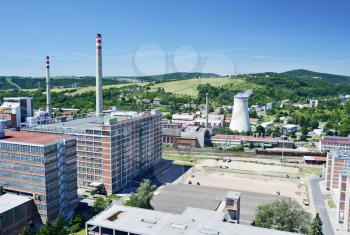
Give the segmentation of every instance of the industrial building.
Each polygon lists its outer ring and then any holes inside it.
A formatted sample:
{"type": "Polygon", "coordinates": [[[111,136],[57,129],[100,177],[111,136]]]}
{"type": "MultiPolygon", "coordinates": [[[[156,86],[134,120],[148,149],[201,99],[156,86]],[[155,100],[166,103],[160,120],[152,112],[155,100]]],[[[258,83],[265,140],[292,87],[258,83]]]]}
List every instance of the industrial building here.
{"type": "Polygon", "coordinates": [[[30,196],[34,201],[37,209],[40,215],[41,222],[51,221],[56,219],[59,214],[65,218],[69,218],[74,214],[74,210],[77,204],[76,142],[73,138],[66,136],[31,132],[6,130],[5,137],[0,139],[0,185],[6,191],[30,196]]]}
{"type": "Polygon", "coordinates": [[[350,151],[339,152],[333,151],[327,154],[327,159],[325,173],[325,184],[326,190],[329,190],[334,201],[335,201],[337,209],[337,231],[343,231],[350,232],[350,215],[349,217],[350,208],[350,151]]]}
{"type": "Polygon", "coordinates": [[[231,120],[230,125],[230,129],[233,131],[242,132],[246,132],[251,131],[251,127],[249,117],[248,103],[249,95],[250,97],[252,91],[251,90],[247,90],[247,91],[240,93],[236,94],[234,98],[234,103],[231,120]]]}
{"type": "Polygon", "coordinates": [[[78,186],[82,188],[103,187],[107,193],[114,193],[128,186],[133,179],[156,165],[160,162],[162,149],[162,115],[156,112],[139,114],[137,116],[127,115],[131,112],[120,112],[112,114],[101,117],[92,116],[78,117],[74,119],[53,119],[51,124],[45,125],[30,125],[23,124],[21,129],[38,132],[70,135],[77,139],[78,173],[78,186]]]}
{"type": "Polygon", "coordinates": [[[0,197],[0,235],[9,235],[18,234],[28,225],[33,226],[38,217],[38,212],[36,207],[32,198],[28,196],[18,195],[10,193],[4,193],[1,188],[0,197]]]}
{"type": "Polygon", "coordinates": [[[319,146],[319,150],[320,152],[339,151],[350,151],[350,138],[348,137],[330,136],[324,136],[321,140],[320,138],[319,146]]]}
{"type": "Polygon", "coordinates": [[[196,208],[189,207],[181,214],[174,214],[170,213],[125,206],[113,205],[93,218],[86,222],[86,235],[132,235],[162,235],[166,234],[171,235],[179,234],[186,235],[228,235],[265,234],[274,235],[293,234],[293,233],[233,223],[229,222],[229,215],[225,213],[196,208]]]}
{"type": "Polygon", "coordinates": [[[295,141],[285,140],[283,138],[273,137],[259,137],[251,136],[231,135],[215,135],[211,137],[211,143],[216,147],[230,147],[238,145],[242,145],[249,146],[251,143],[254,147],[275,148],[291,148],[291,149],[295,147],[294,142],[295,141]]]}
{"type": "Polygon", "coordinates": [[[215,127],[223,127],[224,125],[224,115],[214,114],[203,114],[200,112],[196,112],[198,113],[176,113],[172,115],[172,123],[175,124],[179,124],[183,126],[196,125],[201,126],[205,126],[207,125],[212,128],[215,127]]]}
{"type": "Polygon", "coordinates": [[[33,105],[32,98],[30,97],[12,97],[8,98],[3,98],[3,103],[0,107],[0,120],[6,120],[5,124],[7,128],[19,128],[21,123],[26,121],[27,116],[28,117],[32,117],[33,115],[33,105]]]}
{"type": "Polygon", "coordinates": [[[163,124],[162,133],[162,140],[163,144],[166,144],[172,147],[179,148],[203,148],[209,143],[210,139],[210,135],[209,131],[205,128],[200,128],[197,126],[189,126],[181,128],[178,124],[170,124],[166,123],[168,124],[163,124]]]}

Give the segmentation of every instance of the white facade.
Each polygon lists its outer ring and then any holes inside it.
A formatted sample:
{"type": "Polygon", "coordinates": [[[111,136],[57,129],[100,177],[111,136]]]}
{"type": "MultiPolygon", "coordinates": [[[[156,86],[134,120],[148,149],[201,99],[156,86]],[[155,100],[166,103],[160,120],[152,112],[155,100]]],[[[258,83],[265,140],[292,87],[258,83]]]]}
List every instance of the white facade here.
{"type": "Polygon", "coordinates": [[[234,104],[231,121],[230,126],[231,131],[246,132],[251,131],[251,127],[249,119],[248,102],[248,96],[235,96],[234,100],[234,104]]]}

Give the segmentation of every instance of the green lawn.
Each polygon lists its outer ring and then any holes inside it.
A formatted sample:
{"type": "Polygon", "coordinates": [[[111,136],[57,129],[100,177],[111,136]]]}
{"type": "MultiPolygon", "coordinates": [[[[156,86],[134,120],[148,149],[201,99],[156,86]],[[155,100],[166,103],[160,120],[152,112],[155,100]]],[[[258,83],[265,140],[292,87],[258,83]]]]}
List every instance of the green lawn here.
{"type": "Polygon", "coordinates": [[[74,235],[85,235],[86,234],[85,229],[86,228],[82,229],[82,230],[78,232],[73,234],[74,235]]]}
{"type": "Polygon", "coordinates": [[[302,168],[301,174],[302,173],[304,175],[322,175],[322,168],[320,167],[309,167],[305,166],[303,167],[302,168]]]}

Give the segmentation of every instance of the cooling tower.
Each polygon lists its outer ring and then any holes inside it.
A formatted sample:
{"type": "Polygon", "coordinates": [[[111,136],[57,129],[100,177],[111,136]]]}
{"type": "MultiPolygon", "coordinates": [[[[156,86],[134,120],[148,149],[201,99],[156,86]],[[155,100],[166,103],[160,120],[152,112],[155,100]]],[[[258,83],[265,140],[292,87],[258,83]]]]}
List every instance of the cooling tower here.
{"type": "Polygon", "coordinates": [[[247,91],[242,93],[237,94],[234,98],[234,104],[230,126],[230,129],[233,131],[244,132],[251,131],[250,121],[249,120],[248,101],[251,91],[247,91]]]}

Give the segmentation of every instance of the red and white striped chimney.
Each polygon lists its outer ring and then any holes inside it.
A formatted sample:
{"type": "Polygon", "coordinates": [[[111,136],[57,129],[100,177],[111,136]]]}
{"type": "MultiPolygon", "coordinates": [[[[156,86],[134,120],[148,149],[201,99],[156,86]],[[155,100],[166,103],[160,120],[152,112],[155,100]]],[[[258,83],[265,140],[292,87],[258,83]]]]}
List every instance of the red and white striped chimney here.
{"type": "Polygon", "coordinates": [[[50,69],[49,56],[46,56],[45,65],[46,63],[46,85],[47,103],[47,111],[50,119],[52,117],[52,113],[51,98],[51,94],[50,77],[50,69]]]}
{"type": "Polygon", "coordinates": [[[103,93],[102,74],[102,38],[101,34],[96,34],[96,116],[101,116],[103,112],[103,93]]]}

